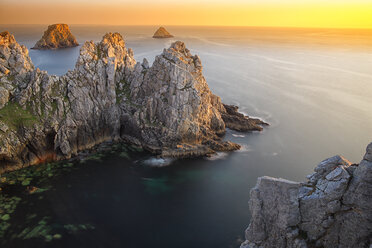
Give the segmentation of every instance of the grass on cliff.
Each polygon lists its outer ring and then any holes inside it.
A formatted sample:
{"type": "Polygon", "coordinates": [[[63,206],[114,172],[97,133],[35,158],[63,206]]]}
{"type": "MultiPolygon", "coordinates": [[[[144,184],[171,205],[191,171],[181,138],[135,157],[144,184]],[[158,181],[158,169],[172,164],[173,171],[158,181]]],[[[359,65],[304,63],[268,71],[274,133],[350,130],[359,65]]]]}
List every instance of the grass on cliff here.
{"type": "Polygon", "coordinates": [[[38,118],[29,111],[27,110],[22,109],[22,108],[18,103],[8,102],[8,104],[0,110],[0,120],[4,122],[6,124],[11,128],[18,128],[22,126],[31,126],[36,123],[38,122],[38,118]]]}

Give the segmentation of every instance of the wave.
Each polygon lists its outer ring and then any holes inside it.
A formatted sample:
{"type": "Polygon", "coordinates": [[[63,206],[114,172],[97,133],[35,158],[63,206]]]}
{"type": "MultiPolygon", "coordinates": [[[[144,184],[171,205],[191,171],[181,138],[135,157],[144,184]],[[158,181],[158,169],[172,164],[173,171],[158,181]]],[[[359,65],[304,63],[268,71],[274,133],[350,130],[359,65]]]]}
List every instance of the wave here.
{"type": "Polygon", "coordinates": [[[250,145],[245,144],[241,144],[240,143],[241,147],[240,149],[235,152],[238,152],[243,153],[252,152],[253,150],[250,146],[250,145]]]}

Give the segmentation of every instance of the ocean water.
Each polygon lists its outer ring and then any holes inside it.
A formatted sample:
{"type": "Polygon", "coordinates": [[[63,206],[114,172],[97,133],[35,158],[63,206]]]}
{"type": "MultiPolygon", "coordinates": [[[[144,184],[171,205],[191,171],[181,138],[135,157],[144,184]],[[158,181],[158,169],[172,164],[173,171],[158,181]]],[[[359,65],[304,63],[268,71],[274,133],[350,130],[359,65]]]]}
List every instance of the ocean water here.
{"type": "MultiPolygon", "coordinates": [[[[220,153],[209,159],[162,160],[145,153],[129,152],[127,157],[114,152],[102,158],[75,165],[73,170],[43,182],[51,189],[36,196],[24,196],[15,210],[10,216],[10,226],[1,239],[6,247],[134,247],[238,247],[244,239],[244,231],[250,220],[248,204],[250,189],[255,185],[257,177],[265,175],[293,180],[303,180],[321,160],[339,154],[356,163],[360,161],[368,143],[372,141],[372,30],[260,28],[214,27],[170,27],[166,28],[176,37],[171,39],[151,39],[156,27],[104,26],[84,26],[70,25],[71,30],[81,45],[86,40],[99,41],[106,32],[118,32],[122,34],[128,47],[133,49],[137,61],[147,58],[150,62],[174,41],[179,40],[184,41],[193,54],[198,54],[202,61],[206,79],[212,91],[221,97],[224,103],[238,105],[242,113],[261,118],[271,124],[260,133],[241,133],[229,130],[225,138],[242,145],[242,150],[231,153],[220,153]],[[57,232],[62,236],[49,240],[42,235],[18,235],[24,231],[29,232],[37,227],[36,222],[24,221],[32,215],[38,220],[47,220],[50,235],[57,232]]],[[[52,74],[61,75],[74,68],[80,47],[51,51],[29,50],[35,66],[52,74]]],[[[13,26],[0,26],[1,31],[7,30],[13,33],[18,42],[31,48],[41,36],[46,26],[41,25],[13,26]]]]}

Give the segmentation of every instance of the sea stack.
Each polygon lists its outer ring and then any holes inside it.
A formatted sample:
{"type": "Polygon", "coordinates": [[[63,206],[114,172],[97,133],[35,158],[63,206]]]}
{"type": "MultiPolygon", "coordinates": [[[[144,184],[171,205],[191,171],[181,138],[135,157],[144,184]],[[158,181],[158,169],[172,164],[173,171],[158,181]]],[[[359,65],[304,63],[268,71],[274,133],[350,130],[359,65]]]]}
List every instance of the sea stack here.
{"type": "Polygon", "coordinates": [[[100,42],[85,42],[82,46],[74,69],[59,77],[34,68],[26,47],[19,45],[10,33],[0,33],[0,173],[31,165],[55,160],[68,159],[83,150],[90,149],[103,142],[111,142],[122,141],[139,146],[148,151],[163,157],[193,157],[208,156],[219,151],[231,151],[239,149],[240,145],[223,139],[226,128],[250,131],[262,130],[263,121],[238,114],[236,107],[223,104],[220,98],[212,93],[203,75],[203,67],[199,56],[191,54],[182,41],[175,42],[156,57],[151,67],[146,59],[141,63],[135,60],[132,49],[128,48],[120,33],[107,33],[100,42]]]}
{"type": "Polygon", "coordinates": [[[35,45],[32,49],[52,49],[65,48],[74,47],[79,45],[74,36],[71,32],[67,24],[52,24],[54,25],[49,25],[47,30],[44,33],[42,37],[35,45]]]}
{"type": "Polygon", "coordinates": [[[170,38],[175,37],[169,33],[164,27],[161,27],[154,33],[153,38],[170,38]]]}

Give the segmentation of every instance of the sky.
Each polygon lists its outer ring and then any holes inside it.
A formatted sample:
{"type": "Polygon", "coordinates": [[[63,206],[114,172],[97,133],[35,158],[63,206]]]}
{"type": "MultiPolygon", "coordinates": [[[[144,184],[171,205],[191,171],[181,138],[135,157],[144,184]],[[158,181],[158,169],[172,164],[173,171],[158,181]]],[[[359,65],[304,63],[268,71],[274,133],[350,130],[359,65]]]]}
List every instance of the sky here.
{"type": "Polygon", "coordinates": [[[372,0],[156,0],[36,0],[0,0],[0,24],[49,24],[56,23],[79,24],[126,25],[187,25],[222,26],[260,26],[342,28],[372,28],[372,0]]]}

